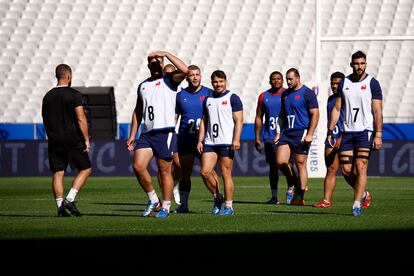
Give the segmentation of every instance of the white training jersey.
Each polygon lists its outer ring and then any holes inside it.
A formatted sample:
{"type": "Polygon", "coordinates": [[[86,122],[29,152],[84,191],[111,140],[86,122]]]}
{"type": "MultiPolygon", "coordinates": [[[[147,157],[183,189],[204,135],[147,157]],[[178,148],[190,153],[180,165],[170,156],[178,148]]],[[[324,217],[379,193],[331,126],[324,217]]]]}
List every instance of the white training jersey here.
{"type": "Polygon", "coordinates": [[[143,132],[148,132],[153,130],[174,129],[176,124],[175,112],[176,104],[176,96],[178,89],[176,84],[172,83],[169,77],[165,76],[162,78],[154,80],[148,79],[139,85],[138,90],[138,96],[142,103],[143,107],[143,114],[144,128],[143,132]]]}
{"type": "Polygon", "coordinates": [[[208,124],[205,129],[207,129],[204,141],[205,145],[228,146],[232,144],[235,124],[233,118],[233,111],[237,111],[242,109],[240,98],[235,94],[230,91],[223,95],[218,97],[211,96],[207,97],[205,102],[204,111],[208,117],[208,124]],[[233,94],[234,95],[233,99],[235,103],[233,103],[231,98],[233,94]],[[237,105],[236,110],[233,109],[236,108],[232,105],[237,105]]]}
{"type": "Polygon", "coordinates": [[[344,101],[344,120],[343,124],[345,132],[357,132],[367,130],[373,131],[373,123],[374,121],[372,109],[372,99],[382,99],[382,93],[378,83],[371,75],[367,75],[365,79],[359,82],[352,82],[348,77],[344,79],[342,89],[340,89],[340,93],[344,101]]]}

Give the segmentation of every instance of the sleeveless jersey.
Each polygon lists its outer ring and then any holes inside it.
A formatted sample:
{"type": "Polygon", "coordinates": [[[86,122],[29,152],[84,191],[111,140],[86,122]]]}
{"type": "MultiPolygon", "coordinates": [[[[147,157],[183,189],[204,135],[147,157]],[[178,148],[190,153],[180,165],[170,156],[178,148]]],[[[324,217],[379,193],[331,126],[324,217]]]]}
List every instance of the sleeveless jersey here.
{"type": "Polygon", "coordinates": [[[168,74],[162,78],[154,80],[148,79],[140,84],[138,88],[138,97],[141,102],[143,107],[144,133],[154,130],[170,129],[174,129],[176,121],[175,115],[176,99],[178,85],[173,83],[168,74]]]}
{"type": "Polygon", "coordinates": [[[360,132],[366,130],[373,131],[373,120],[374,122],[372,111],[372,99],[377,99],[382,100],[382,92],[378,82],[371,76],[367,74],[364,80],[357,82],[352,82],[349,76],[345,78],[343,82],[340,83],[338,90],[339,96],[343,97],[344,121],[344,132],[360,132]]]}
{"type": "Polygon", "coordinates": [[[207,114],[208,118],[208,124],[206,127],[206,132],[204,142],[205,145],[216,146],[228,146],[232,145],[234,128],[233,112],[241,111],[243,108],[240,98],[234,93],[230,91],[227,91],[219,95],[214,95],[207,97],[204,103],[204,108],[203,113],[207,114]]]}
{"type": "Polygon", "coordinates": [[[202,86],[201,90],[195,93],[190,92],[183,88],[177,95],[176,114],[181,115],[179,126],[178,134],[184,139],[193,141],[197,142],[198,136],[198,132],[202,116],[203,110],[203,102],[207,97],[212,95],[213,91],[206,87],[202,86]]]}
{"type": "Polygon", "coordinates": [[[271,93],[268,89],[268,91],[263,92],[259,95],[258,102],[262,111],[262,115],[263,113],[265,118],[263,125],[263,140],[269,142],[273,142],[275,136],[277,131],[276,126],[281,108],[281,98],[282,92],[286,89],[281,88],[280,92],[276,93],[271,93]]]}
{"type": "Polygon", "coordinates": [[[284,131],[294,131],[308,129],[310,121],[309,118],[309,110],[314,108],[318,108],[317,98],[314,92],[304,84],[299,90],[287,89],[283,92],[282,97],[282,108],[285,112],[286,118],[282,118],[287,122],[284,127],[284,131]]]}

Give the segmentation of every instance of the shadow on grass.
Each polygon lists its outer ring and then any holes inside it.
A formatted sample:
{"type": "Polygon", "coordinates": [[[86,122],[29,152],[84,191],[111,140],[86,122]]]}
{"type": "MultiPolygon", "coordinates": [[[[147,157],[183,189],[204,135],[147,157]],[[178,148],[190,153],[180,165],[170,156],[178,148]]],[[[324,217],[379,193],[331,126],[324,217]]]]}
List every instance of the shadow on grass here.
{"type": "Polygon", "coordinates": [[[94,202],[91,204],[103,205],[107,205],[124,206],[146,206],[146,204],[144,203],[127,203],[121,202],[123,203],[117,202],[94,202]]]}
{"type": "Polygon", "coordinates": [[[154,269],[158,272],[172,269],[181,263],[196,270],[193,275],[198,275],[202,269],[215,270],[222,265],[231,270],[250,269],[259,271],[265,269],[274,270],[276,264],[281,271],[286,265],[292,270],[292,259],[301,258],[300,262],[294,261],[300,267],[306,263],[311,263],[305,269],[307,273],[313,269],[320,270],[323,264],[331,262],[337,265],[342,260],[346,260],[337,269],[343,270],[354,269],[359,265],[369,266],[369,272],[388,264],[395,274],[396,270],[404,269],[404,264],[408,265],[411,254],[406,254],[403,248],[411,249],[413,245],[414,229],[409,230],[327,232],[287,232],[199,235],[179,235],[171,236],[167,235],[89,238],[63,238],[12,240],[0,240],[3,256],[2,263],[8,266],[15,262],[14,273],[26,269],[33,271],[60,271],[64,272],[62,266],[70,260],[79,260],[84,266],[82,272],[92,271],[95,276],[98,271],[116,271],[118,276],[120,272],[134,270],[136,275],[147,269],[154,269]],[[397,267],[392,259],[398,260],[397,267]]]}

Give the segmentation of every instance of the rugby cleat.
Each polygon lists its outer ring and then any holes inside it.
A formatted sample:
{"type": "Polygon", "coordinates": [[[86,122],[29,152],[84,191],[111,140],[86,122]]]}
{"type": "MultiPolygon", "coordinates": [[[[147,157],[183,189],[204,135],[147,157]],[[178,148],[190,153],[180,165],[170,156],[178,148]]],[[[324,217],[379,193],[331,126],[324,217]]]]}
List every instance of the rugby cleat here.
{"type": "Polygon", "coordinates": [[[58,209],[58,217],[70,217],[70,216],[66,211],[64,205],[63,207],[63,203],[58,209]]]}
{"type": "Polygon", "coordinates": [[[371,202],[372,198],[371,194],[368,192],[366,192],[366,196],[362,198],[361,203],[361,207],[365,209],[369,207],[371,202]]]}
{"type": "Polygon", "coordinates": [[[66,199],[65,199],[62,204],[63,207],[71,212],[71,214],[77,217],[80,217],[81,215],[81,214],[77,208],[74,202],[70,202],[66,199]]]}
{"type": "Polygon", "coordinates": [[[303,206],[305,205],[305,201],[304,200],[297,197],[294,197],[291,202],[290,205],[294,205],[303,206]]]}
{"type": "Polygon", "coordinates": [[[313,207],[320,208],[331,208],[333,207],[332,203],[324,199],[325,200],[323,200],[318,203],[312,205],[313,207]]]}
{"type": "Polygon", "coordinates": [[[277,198],[272,196],[269,200],[264,203],[267,204],[274,204],[278,205],[279,203],[278,199],[277,198]]]}
{"type": "Polygon", "coordinates": [[[158,213],[153,216],[155,218],[168,218],[169,216],[169,211],[167,209],[163,208],[161,208],[158,213]]]}
{"type": "Polygon", "coordinates": [[[216,215],[218,215],[222,207],[223,201],[224,203],[224,198],[222,194],[218,194],[215,198],[214,200],[214,204],[212,209],[211,214],[216,215]]]}
{"type": "Polygon", "coordinates": [[[232,208],[224,207],[226,208],[222,208],[219,213],[219,215],[224,216],[229,216],[234,215],[234,210],[232,208]]]}
{"type": "Polygon", "coordinates": [[[141,217],[147,217],[151,215],[151,213],[155,211],[160,208],[160,204],[159,202],[151,203],[149,200],[146,205],[146,206],[145,210],[141,213],[141,217]]]}
{"type": "Polygon", "coordinates": [[[352,215],[355,216],[361,216],[361,207],[357,208],[353,208],[352,211],[352,215]]]}

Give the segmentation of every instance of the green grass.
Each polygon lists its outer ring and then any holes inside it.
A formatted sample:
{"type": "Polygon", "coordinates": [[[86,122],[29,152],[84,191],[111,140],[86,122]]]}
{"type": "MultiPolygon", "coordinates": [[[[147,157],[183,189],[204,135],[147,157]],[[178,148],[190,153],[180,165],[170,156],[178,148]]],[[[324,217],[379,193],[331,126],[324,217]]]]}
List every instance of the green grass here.
{"type": "MultiPolygon", "coordinates": [[[[335,233],[361,231],[412,231],[414,227],[414,184],[411,178],[370,177],[368,183],[369,191],[374,195],[371,207],[363,211],[363,217],[351,217],[353,192],[339,176],[332,209],[317,209],[309,206],[323,197],[323,179],[310,179],[309,184],[310,189],[306,194],[306,207],[284,205],[286,182],[281,176],[279,196],[281,202],[279,206],[262,204],[270,196],[267,177],[235,177],[235,192],[234,207],[236,214],[232,217],[213,216],[209,214],[212,204],[211,198],[200,177],[193,178],[190,206],[192,212],[188,214],[173,214],[167,219],[140,218],[139,214],[143,209],[147,197],[133,177],[91,177],[82,191],[77,196],[77,206],[84,216],[80,217],[60,218],[56,217],[56,208],[51,189],[51,179],[43,177],[19,177],[15,178],[0,178],[0,240],[19,240],[36,239],[110,237],[165,236],[185,236],[238,234],[313,233],[335,233]]],[[[65,182],[67,194],[71,179],[67,178],[65,182]]],[[[159,194],[159,187],[155,187],[159,194]]]]}

